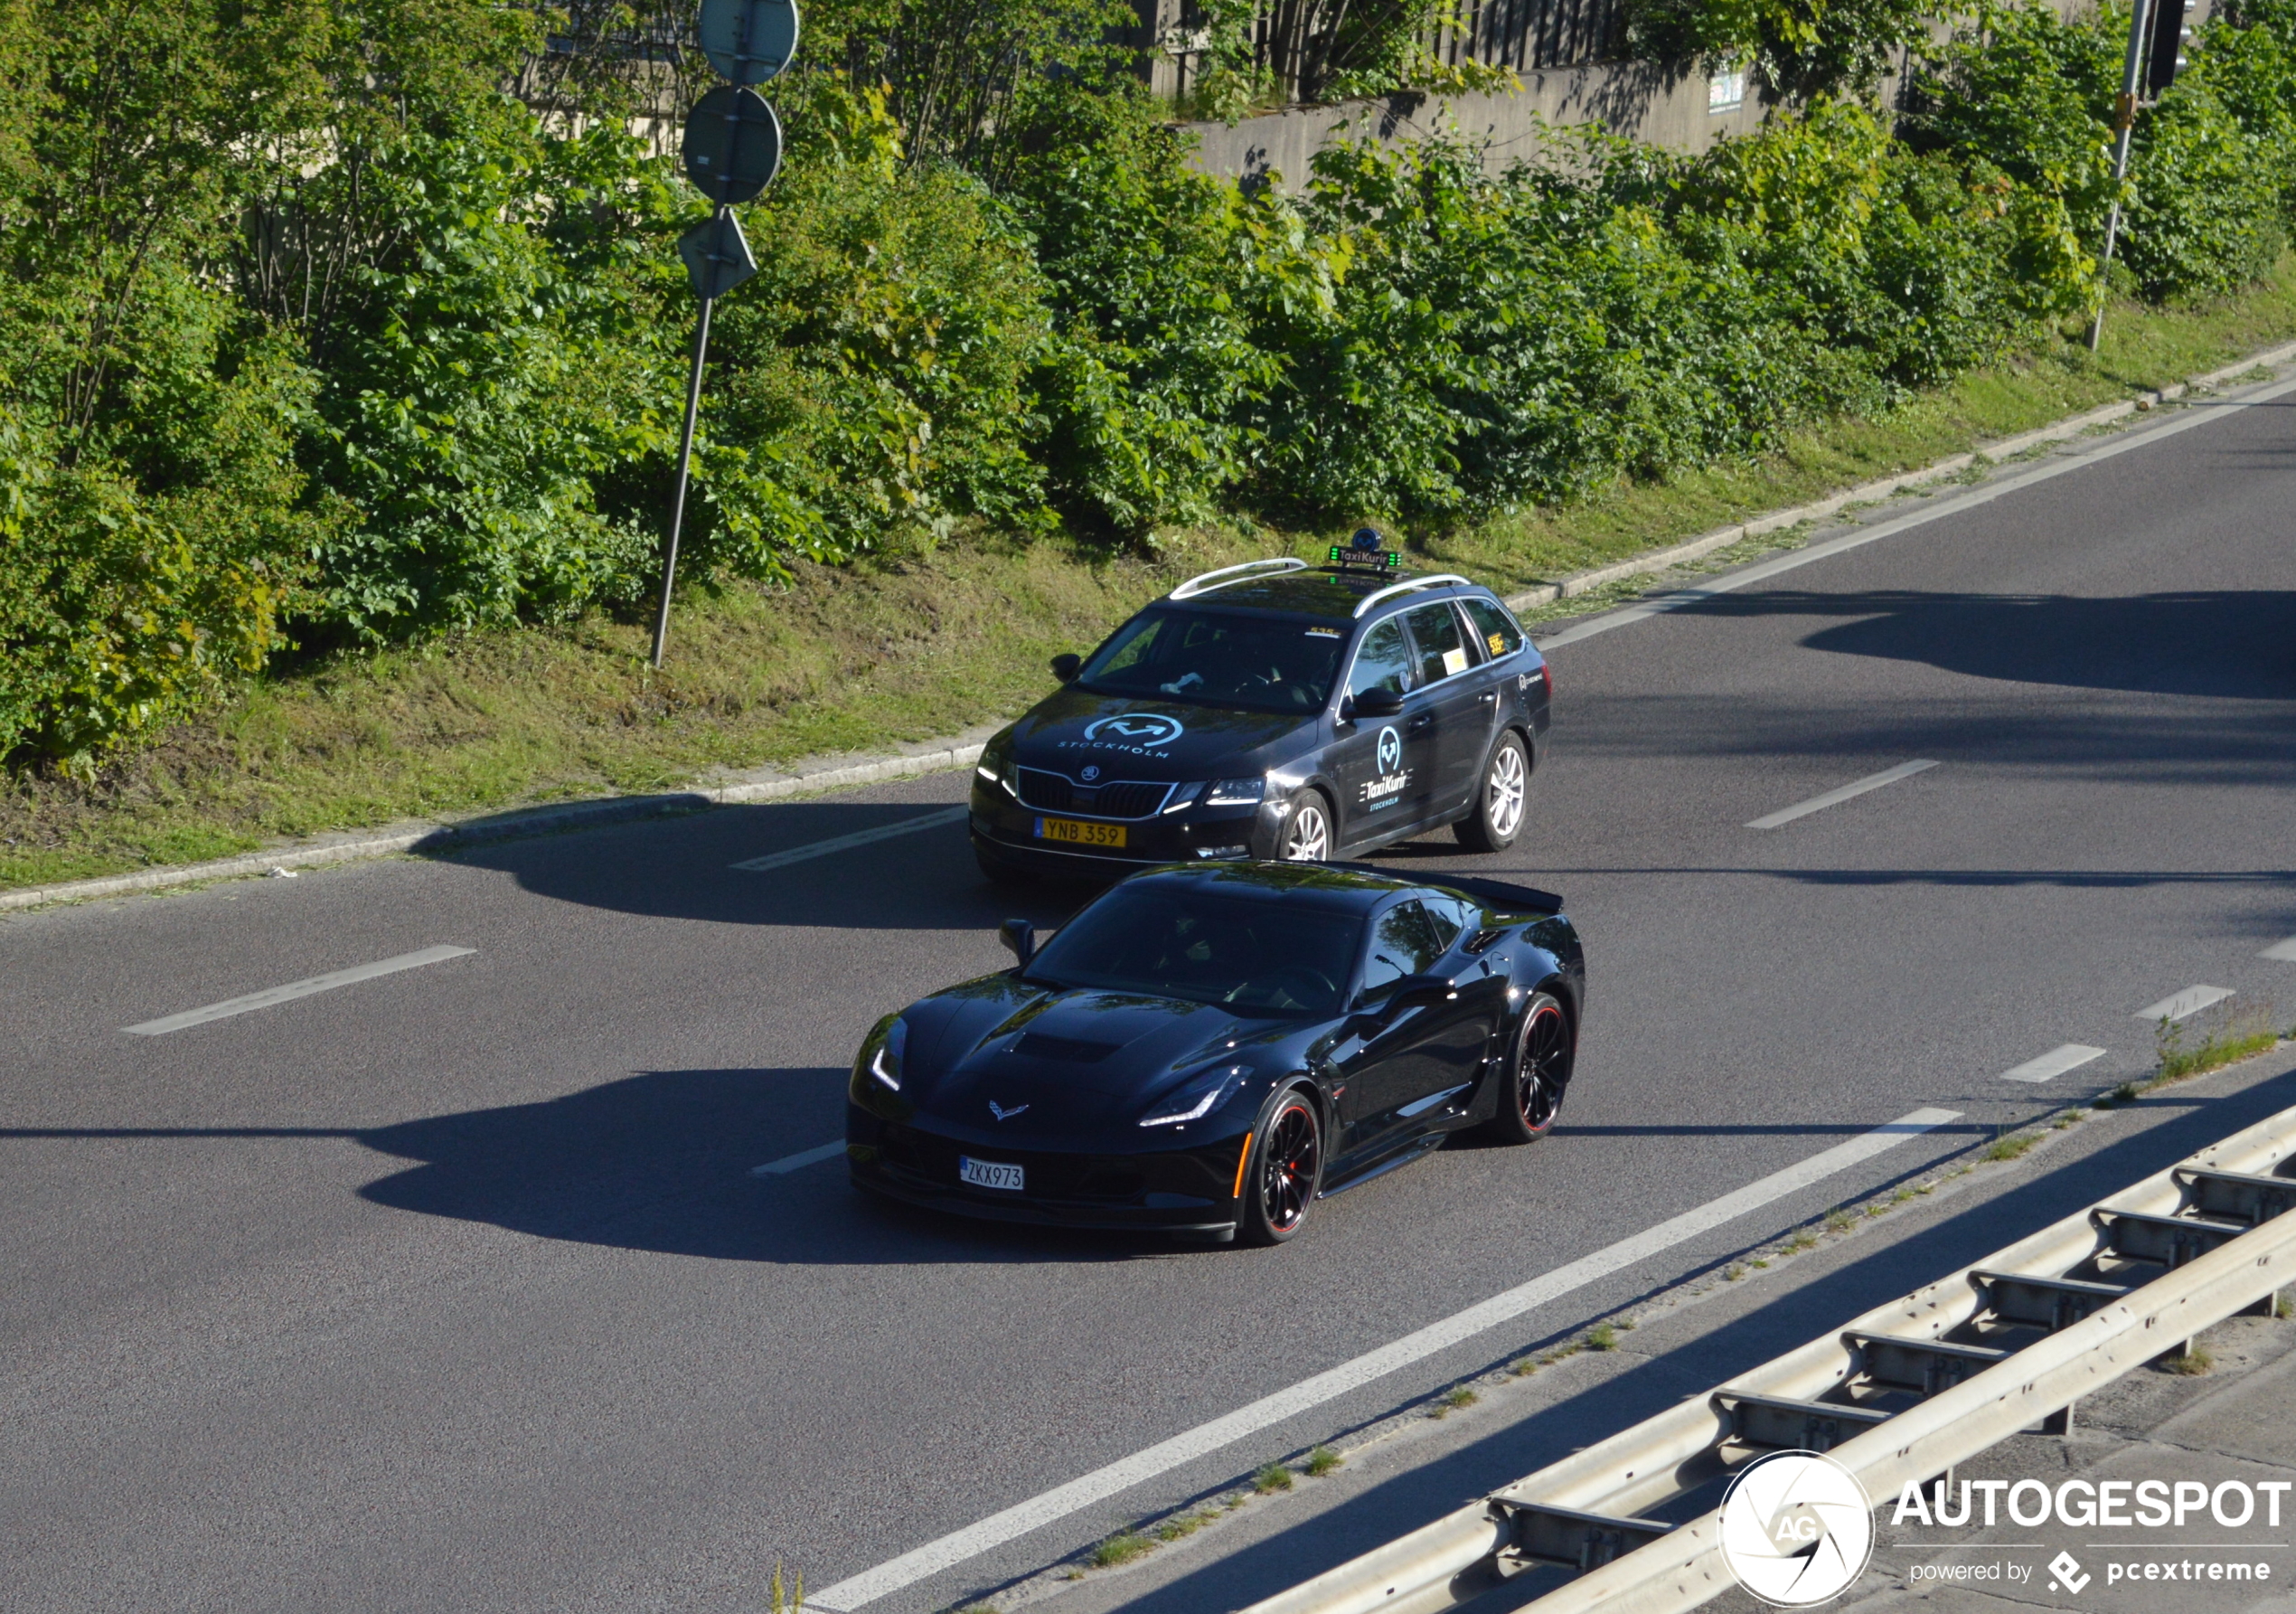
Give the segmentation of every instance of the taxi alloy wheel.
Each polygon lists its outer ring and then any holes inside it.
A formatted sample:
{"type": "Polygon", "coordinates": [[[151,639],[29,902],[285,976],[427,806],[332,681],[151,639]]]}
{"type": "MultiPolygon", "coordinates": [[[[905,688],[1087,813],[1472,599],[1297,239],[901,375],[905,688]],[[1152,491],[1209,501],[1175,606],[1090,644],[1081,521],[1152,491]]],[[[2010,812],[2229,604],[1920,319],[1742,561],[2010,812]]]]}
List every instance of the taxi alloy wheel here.
{"type": "Polygon", "coordinates": [[[1454,836],[1470,850],[1487,853],[1501,851],[1512,845],[1524,826],[1530,766],[1520,737],[1510,732],[1503,734],[1488,757],[1474,805],[1467,816],[1454,826],[1454,836]]]}
{"type": "Polygon", "coordinates": [[[1513,1055],[1504,1074],[1491,1130],[1500,1141],[1526,1144],[1544,1137],[1553,1127],[1570,1079],[1575,1050],[1569,1022],[1558,1000],[1548,992],[1535,993],[1523,1011],[1513,1055]]]}
{"type": "Polygon", "coordinates": [[[1283,861],[1322,862],[1330,857],[1331,838],[1329,811],[1320,792],[1309,788],[1294,802],[1285,822],[1280,844],[1283,861]]]}

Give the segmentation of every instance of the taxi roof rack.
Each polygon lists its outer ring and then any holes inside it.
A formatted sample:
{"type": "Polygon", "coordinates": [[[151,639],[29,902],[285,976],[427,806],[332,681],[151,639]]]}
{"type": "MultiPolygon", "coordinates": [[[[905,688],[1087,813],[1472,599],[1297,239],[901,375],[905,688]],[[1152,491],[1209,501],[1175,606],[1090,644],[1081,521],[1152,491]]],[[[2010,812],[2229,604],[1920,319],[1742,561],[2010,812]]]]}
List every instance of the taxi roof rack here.
{"type": "Polygon", "coordinates": [[[1284,557],[1249,562],[1209,571],[1188,580],[1172,590],[1168,597],[1172,599],[1185,599],[1231,583],[1243,581],[1252,575],[1271,575],[1305,569],[1308,562],[1296,558],[1284,557]]]}
{"type": "Polygon", "coordinates": [[[1351,615],[1359,619],[1379,602],[1392,596],[1417,590],[1445,585],[1469,585],[1470,580],[1454,574],[1444,573],[1425,576],[1397,582],[1367,595],[1357,606],[1351,615]]]}

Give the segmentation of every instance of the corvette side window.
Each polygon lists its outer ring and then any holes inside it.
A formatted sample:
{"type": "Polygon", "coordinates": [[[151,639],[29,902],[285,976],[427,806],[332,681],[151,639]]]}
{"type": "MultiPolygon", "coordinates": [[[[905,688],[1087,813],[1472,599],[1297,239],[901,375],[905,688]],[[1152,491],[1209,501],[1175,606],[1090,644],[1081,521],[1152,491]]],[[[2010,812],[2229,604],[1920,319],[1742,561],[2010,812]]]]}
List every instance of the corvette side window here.
{"type": "Polygon", "coordinates": [[[1446,601],[1416,608],[1407,614],[1412,638],[1416,646],[1418,683],[1430,684],[1467,670],[1472,662],[1459,620],[1446,601]]]}
{"type": "Polygon", "coordinates": [[[1521,631],[1508,613],[1494,601],[1471,597],[1461,601],[1493,660],[1514,654],[1521,648],[1523,641],[1521,631]]]}
{"type": "Polygon", "coordinates": [[[1445,949],[1436,943],[1436,930],[1427,912],[1418,901],[1406,901],[1387,911],[1375,924],[1365,967],[1360,1001],[1375,1002],[1386,997],[1403,977],[1426,972],[1445,949]]]}
{"type": "Polygon", "coordinates": [[[1433,929],[1437,958],[1447,951],[1472,922],[1470,911],[1466,904],[1453,898],[1435,896],[1425,899],[1424,905],[1433,929]]]}
{"type": "Polygon", "coordinates": [[[1369,628],[1362,638],[1348,684],[1348,694],[1357,696],[1372,688],[1385,688],[1402,694],[1411,689],[1411,657],[1398,618],[1391,617],[1369,628]]]}

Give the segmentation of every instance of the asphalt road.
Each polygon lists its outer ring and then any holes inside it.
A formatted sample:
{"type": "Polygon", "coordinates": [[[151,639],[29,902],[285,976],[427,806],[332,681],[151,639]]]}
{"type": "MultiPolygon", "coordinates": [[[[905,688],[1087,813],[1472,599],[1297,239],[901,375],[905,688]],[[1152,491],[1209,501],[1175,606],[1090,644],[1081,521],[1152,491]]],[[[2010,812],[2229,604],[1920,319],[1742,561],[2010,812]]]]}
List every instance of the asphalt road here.
{"type": "Polygon", "coordinates": [[[2291,395],[1741,590],[1557,649],[1557,749],[1535,786],[1536,831],[1509,855],[1474,860],[1435,839],[1393,854],[1397,867],[1499,869],[1562,891],[1588,943],[1591,1001],[1577,1081],[1557,1134],[1529,1150],[1459,1147],[1320,1206],[1309,1234],[1280,1251],[1207,1250],[953,1223],[855,1200],[833,1162],[757,1179],[749,1169],[834,1138],[850,1050],[877,1014],[1003,959],[991,929],[1014,904],[983,889],[950,825],[756,873],[728,865],[956,803],[962,777],[203,891],[26,915],[0,930],[0,1609],[757,1609],[776,1560],[827,1587],[1926,1105],[1962,1118],[1423,1361],[867,1604],[889,1613],[938,1608],[1092,1542],[1158,1499],[1189,1495],[1719,1260],[1842,1198],[1919,1170],[2025,1115],[2148,1070],[2156,1034],[2136,1011],[2197,983],[2296,1010],[2296,964],[2258,957],[2296,923],[2296,397],[2291,395]],[[157,1036],[122,1028],[295,980],[445,944],[475,952],[157,1036]],[[1747,821],[1916,758],[1938,766],[1770,831],[1747,821]],[[2039,1088],[2000,1073],[2069,1042],[2106,1054],[2039,1088]]]}

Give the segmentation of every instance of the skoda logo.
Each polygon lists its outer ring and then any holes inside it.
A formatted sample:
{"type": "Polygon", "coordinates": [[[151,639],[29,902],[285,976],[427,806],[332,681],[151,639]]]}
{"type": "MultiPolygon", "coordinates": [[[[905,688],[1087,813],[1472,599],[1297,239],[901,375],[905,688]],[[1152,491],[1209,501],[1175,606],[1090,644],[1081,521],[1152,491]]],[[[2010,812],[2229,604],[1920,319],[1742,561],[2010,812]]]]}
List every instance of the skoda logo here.
{"type": "Polygon", "coordinates": [[[1084,731],[1084,740],[1138,746],[1161,746],[1179,738],[1184,731],[1183,725],[1176,720],[1156,713],[1139,713],[1102,718],[1087,725],[1084,731]]]}
{"type": "Polygon", "coordinates": [[[1394,727],[1383,727],[1379,731],[1377,741],[1377,760],[1379,770],[1382,775],[1393,774],[1399,768],[1401,749],[1399,734],[1394,727]]]}
{"type": "Polygon", "coordinates": [[[1719,1544],[1724,1560],[1741,1586],[1765,1603],[1783,1608],[1807,1608],[1836,1598],[1859,1579],[1871,1554],[1874,1532],[1869,1499],[1854,1476],[1832,1459],[1811,1451],[1791,1450],[1766,1455],[1739,1472],[1725,1497],[1720,1513],[1719,1544]]]}
{"type": "Polygon", "coordinates": [[[1081,770],[1081,777],[1085,781],[1089,782],[1096,780],[1099,776],[1100,770],[1096,765],[1088,765],[1081,770]]]}

